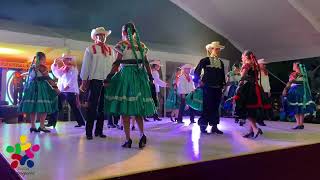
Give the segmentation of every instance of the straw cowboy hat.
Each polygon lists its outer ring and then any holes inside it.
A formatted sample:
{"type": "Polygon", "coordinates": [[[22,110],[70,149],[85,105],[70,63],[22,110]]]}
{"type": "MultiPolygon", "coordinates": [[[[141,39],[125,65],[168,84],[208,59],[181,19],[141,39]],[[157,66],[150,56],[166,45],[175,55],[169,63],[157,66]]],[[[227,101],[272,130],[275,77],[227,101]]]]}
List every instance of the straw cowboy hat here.
{"type": "Polygon", "coordinates": [[[257,60],[258,62],[258,64],[267,64],[269,63],[264,60],[266,59],[261,59],[257,60]]]}
{"type": "Polygon", "coordinates": [[[225,48],[225,46],[222,46],[219,41],[215,41],[207,45],[206,46],[207,51],[208,50],[213,48],[217,48],[221,49],[221,50],[225,48]]]}
{"type": "Polygon", "coordinates": [[[68,59],[73,62],[76,60],[76,57],[68,54],[62,54],[62,56],[57,59],[61,60],[68,59]]]}
{"type": "Polygon", "coordinates": [[[152,65],[154,65],[163,66],[160,61],[161,60],[151,60],[149,64],[152,65]]]}
{"type": "Polygon", "coordinates": [[[190,69],[195,68],[190,64],[186,64],[182,66],[181,69],[185,69],[189,68],[190,69]]]}
{"type": "Polygon", "coordinates": [[[95,40],[95,36],[98,34],[105,34],[106,37],[110,35],[112,31],[110,30],[105,30],[105,28],[103,27],[96,27],[98,28],[92,29],[91,33],[91,37],[94,41],[95,40]]]}

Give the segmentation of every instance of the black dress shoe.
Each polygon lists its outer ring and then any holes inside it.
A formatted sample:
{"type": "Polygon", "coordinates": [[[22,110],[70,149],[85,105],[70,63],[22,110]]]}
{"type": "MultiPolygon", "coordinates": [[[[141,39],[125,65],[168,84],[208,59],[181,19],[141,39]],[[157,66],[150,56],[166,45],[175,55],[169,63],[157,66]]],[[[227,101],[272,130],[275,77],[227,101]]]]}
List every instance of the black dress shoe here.
{"type": "Polygon", "coordinates": [[[129,140],[125,142],[122,146],[124,148],[131,148],[132,142],[132,141],[130,138],[129,140]]]}
{"type": "Polygon", "coordinates": [[[139,143],[139,147],[140,149],[144,148],[147,142],[147,139],[145,135],[143,135],[140,140],[139,143]]]}
{"type": "Polygon", "coordinates": [[[258,122],[258,125],[262,126],[266,126],[266,124],[262,121],[263,122],[258,122]]]}
{"type": "Polygon", "coordinates": [[[235,123],[239,123],[239,119],[237,118],[235,118],[235,123]]]}
{"type": "Polygon", "coordinates": [[[254,137],[254,139],[258,137],[258,136],[263,134],[262,130],[259,128],[258,129],[258,130],[256,134],[255,133],[253,139],[254,137]]]}
{"type": "Polygon", "coordinates": [[[162,121],[162,119],[158,117],[154,117],[154,119],[153,117],[154,121],[162,121]]]}
{"type": "Polygon", "coordinates": [[[213,128],[211,131],[211,133],[216,134],[222,135],[224,133],[217,128],[213,128]]]}
{"type": "Polygon", "coordinates": [[[116,128],[117,126],[113,124],[111,124],[107,126],[109,127],[107,128],[116,128]]]}
{"type": "Polygon", "coordinates": [[[293,128],[291,129],[295,130],[304,129],[304,125],[299,125],[293,128]]]}
{"type": "Polygon", "coordinates": [[[45,127],[50,127],[54,125],[47,123],[49,124],[45,124],[45,127]]]}
{"type": "Polygon", "coordinates": [[[252,131],[248,133],[243,136],[245,138],[251,138],[255,135],[254,134],[252,131]]]}
{"type": "Polygon", "coordinates": [[[176,122],[175,121],[173,117],[170,117],[170,119],[172,122],[176,122]]]}
{"type": "Polygon", "coordinates": [[[144,117],[144,121],[146,122],[150,122],[149,121],[148,119],[144,117]]]}
{"type": "Polygon", "coordinates": [[[50,133],[50,130],[43,128],[39,127],[38,130],[40,133],[41,131],[46,133],[50,133]]]}
{"type": "Polygon", "coordinates": [[[37,128],[30,128],[30,133],[35,132],[37,133],[40,132],[37,128]]]}
{"type": "Polygon", "coordinates": [[[245,124],[245,120],[239,120],[239,126],[243,126],[245,124]]]}
{"type": "Polygon", "coordinates": [[[81,127],[85,125],[77,125],[75,126],[76,128],[81,127]]]}
{"type": "Polygon", "coordinates": [[[86,136],[87,140],[92,140],[93,138],[93,136],[87,136],[89,135],[86,136]]]}
{"type": "Polygon", "coordinates": [[[95,134],[96,137],[104,138],[108,137],[106,135],[102,134],[95,134]]]}

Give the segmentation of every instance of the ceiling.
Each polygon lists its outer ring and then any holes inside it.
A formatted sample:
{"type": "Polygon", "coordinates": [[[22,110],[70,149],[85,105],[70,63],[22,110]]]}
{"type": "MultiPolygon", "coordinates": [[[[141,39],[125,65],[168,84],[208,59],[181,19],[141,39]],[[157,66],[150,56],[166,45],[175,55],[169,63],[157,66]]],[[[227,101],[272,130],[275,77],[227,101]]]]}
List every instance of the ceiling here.
{"type": "Polygon", "coordinates": [[[256,52],[257,56],[265,58],[270,61],[276,61],[289,60],[320,56],[320,0],[203,0],[199,1],[191,0],[170,0],[183,9],[198,20],[215,31],[223,35],[237,47],[241,50],[247,49],[251,49],[256,52]]]}
{"type": "Polygon", "coordinates": [[[134,21],[140,32],[142,40],[146,42],[150,49],[154,49],[158,51],[197,55],[205,55],[205,45],[214,40],[219,40],[230,48],[223,52],[224,59],[234,59],[240,57],[240,52],[225,38],[208,27],[168,0],[158,0],[154,1],[146,0],[96,0],[92,1],[84,0],[57,0],[53,1],[33,0],[19,0],[15,1],[9,0],[1,0],[0,13],[0,29],[19,32],[66,38],[84,41],[91,41],[89,34],[92,28],[99,26],[103,26],[113,31],[109,41],[112,45],[121,39],[121,26],[129,21],[134,21]]]}
{"type": "MultiPolygon", "coordinates": [[[[33,58],[37,51],[45,52],[48,63],[52,62],[55,58],[60,57],[63,53],[67,53],[65,52],[69,51],[63,48],[56,48],[41,46],[35,46],[16,44],[0,43],[0,61],[3,60],[22,63],[28,62],[32,62],[33,58]]],[[[83,52],[79,51],[70,51],[72,52],[68,52],[69,53],[76,57],[77,60],[81,59],[83,55],[83,52]]]]}

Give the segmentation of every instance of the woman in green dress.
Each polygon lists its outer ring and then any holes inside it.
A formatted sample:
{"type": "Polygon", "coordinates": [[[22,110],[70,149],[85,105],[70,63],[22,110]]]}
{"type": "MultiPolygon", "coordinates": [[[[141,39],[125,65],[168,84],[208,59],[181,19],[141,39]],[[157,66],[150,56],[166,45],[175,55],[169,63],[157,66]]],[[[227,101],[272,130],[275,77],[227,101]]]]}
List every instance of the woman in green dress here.
{"type": "Polygon", "coordinates": [[[177,67],[176,71],[172,77],[169,91],[168,96],[165,103],[166,109],[171,110],[171,114],[170,118],[172,122],[175,122],[178,117],[179,111],[180,102],[180,98],[178,97],[177,90],[177,82],[181,74],[181,68],[179,67],[177,67]]]}
{"type": "Polygon", "coordinates": [[[23,97],[18,110],[23,113],[30,114],[31,121],[31,125],[30,132],[38,132],[43,131],[41,132],[49,133],[50,131],[46,129],[44,124],[47,114],[48,114],[58,111],[58,102],[57,93],[59,92],[57,87],[55,83],[49,76],[49,71],[45,64],[46,64],[46,55],[42,52],[37,52],[31,65],[28,76],[24,91],[23,97]],[[40,119],[40,126],[37,130],[35,123],[36,121],[36,117],[40,119]]]}
{"type": "Polygon", "coordinates": [[[148,49],[140,40],[138,33],[133,23],[126,23],[122,29],[122,35],[123,41],[121,41],[114,47],[117,52],[117,58],[109,75],[108,75],[105,83],[107,87],[105,93],[105,112],[110,114],[121,115],[123,122],[126,138],[126,142],[121,146],[125,148],[131,148],[132,142],[130,135],[130,117],[134,117],[140,130],[140,135],[139,148],[142,148],[146,145],[147,139],[144,133],[143,117],[153,115],[156,111],[154,99],[155,101],[154,93],[151,89],[155,90],[153,85],[152,89],[153,81],[149,64],[146,57],[148,49]]]}

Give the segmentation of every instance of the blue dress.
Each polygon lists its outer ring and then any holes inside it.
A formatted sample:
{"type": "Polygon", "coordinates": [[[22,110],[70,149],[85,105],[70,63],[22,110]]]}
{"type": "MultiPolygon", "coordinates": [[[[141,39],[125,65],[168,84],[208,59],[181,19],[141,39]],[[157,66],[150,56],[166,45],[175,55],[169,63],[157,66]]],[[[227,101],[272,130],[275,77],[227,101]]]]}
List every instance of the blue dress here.
{"type": "Polygon", "coordinates": [[[316,110],[316,106],[314,101],[312,99],[310,91],[309,91],[307,86],[304,82],[304,76],[300,74],[295,72],[290,75],[290,78],[293,82],[291,86],[288,91],[287,98],[287,104],[288,102],[287,110],[289,115],[301,114],[312,115],[314,114],[316,110]]]}

